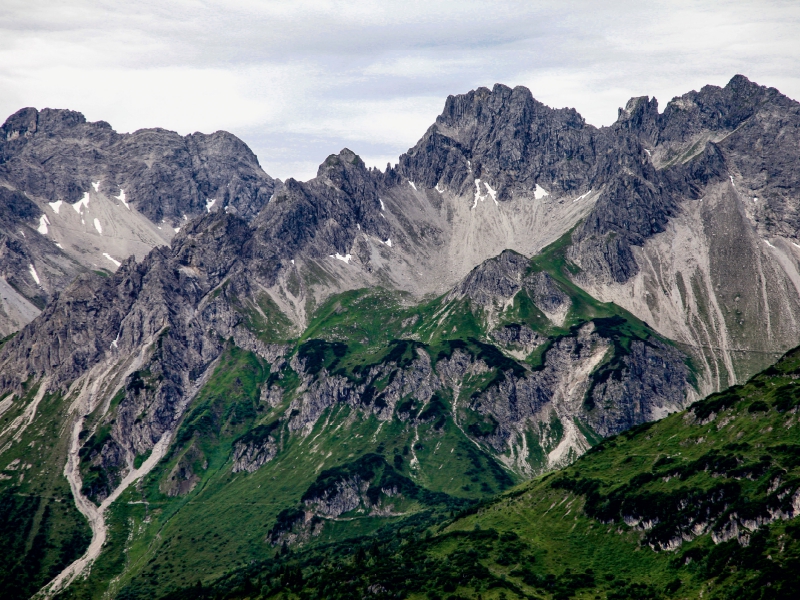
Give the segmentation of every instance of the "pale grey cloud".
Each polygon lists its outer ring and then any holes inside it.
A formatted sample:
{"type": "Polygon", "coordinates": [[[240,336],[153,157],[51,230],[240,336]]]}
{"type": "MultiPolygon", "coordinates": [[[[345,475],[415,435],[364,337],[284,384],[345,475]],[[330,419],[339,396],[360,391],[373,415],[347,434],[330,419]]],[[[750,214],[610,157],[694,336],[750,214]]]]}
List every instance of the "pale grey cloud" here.
{"type": "Polygon", "coordinates": [[[596,126],[612,123],[617,109],[632,95],[655,95],[661,102],[707,83],[722,85],[736,72],[800,98],[800,8],[794,1],[657,2],[595,1],[591,2],[469,1],[265,1],[175,0],[119,2],[5,0],[0,8],[0,112],[6,116],[23,106],[74,108],[91,118],[108,120],[119,132],[157,125],[182,132],[229,129],[250,144],[269,173],[281,177],[310,178],[326,155],[348,145],[372,164],[383,167],[416,142],[440,111],[447,95],[497,83],[528,86],[539,100],[553,106],[573,106],[596,126]]]}

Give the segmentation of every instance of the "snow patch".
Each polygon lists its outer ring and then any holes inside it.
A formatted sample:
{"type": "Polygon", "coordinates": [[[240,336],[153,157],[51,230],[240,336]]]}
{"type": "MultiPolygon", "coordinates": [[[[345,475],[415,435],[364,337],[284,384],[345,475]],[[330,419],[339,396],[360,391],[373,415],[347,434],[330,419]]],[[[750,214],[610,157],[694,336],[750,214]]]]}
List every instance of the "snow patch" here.
{"type": "Polygon", "coordinates": [[[115,339],[116,340],[113,340],[111,344],[111,348],[116,348],[118,347],[118,343],[121,331],[119,331],[115,339]]]}
{"type": "Polygon", "coordinates": [[[35,281],[37,285],[41,286],[40,279],[37,273],[33,264],[29,264],[29,271],[32,277],[35,281]]]}
{"type": "Polygon", "coordinates": [[[130,207],[126,200],[126,195],[124,189],[120,188],[120,194],[117,196],[115,198],[122,202],[127,209],[130,210],[130,207]]]}
{"type": "Polygon", "coordinates": [[[381,207],[381,211],[385,211],[385,206],[382,200],[382,199],[379,198],[380,205],[381,207]]]}
{"type": "Polygon", "coordinates": [[[730,176],[729,177],[732,185],[735,189],[735,185],[734,180],[732,175],[730,176]]]}
{"type": "Polygon", "coordinates": [[[335,255],[329,255],[330,258],[334,258],[338,260],[340,260],[348,264],[350,264],[349,263],[351,259],[351,254],[348,253],[344,256],[343,256],[337,252],[335,255]]]}
{"type": "Polygon", "coordinates": [[[476,186],[474,201],[473,206],[473,210],[477,205],[477,203],[479,199],[483,202],[483,198],[480,189],[480,185],[481,181],[480,178],[476,178],[475,181],[475,188],[476,186]]]}
{"type": "Polygon", "coordinates": [[[58,248],[63,249],[63,246],[59,243],[55,243],[55,244],[58,248]]]}
{"type": "Polygon", "coordinates": [[[445,189],[443,188],[440,189],[440,185],[438,182],[434,189],[440,194],[444,193],[445,189]]]}
{"type": "Polygon", "coordinates": [[[385,242],[381,242],[384,244],[389,247],[392,247],[392,243],[391,239],[387,239],[385,242]]]}
{"type": "Polygon", "coordinates": [[[178,233],[179,232],[181,228],[179,227],[175,228],[174,229],[175,233],[178,233]]]}
{"type": "Polygon", "coordinates": [[[51,207],[55,214],[59,214],[59,209],[63,202],[62,200],[59,200],[55,202],[48,203],[50,207],[51,207]]]}
{"type": "Polygon", "coordinates": [[[98,182],[92,182],[91,184],[95,191],[95,192],[99,192],[99,189],[100,181],[96,181],[98,182]]]}
{"type": "Polygon", "coordinates": [[[764,240],[764,241],[769,247],[774,248],[775,248],[775,246],[771,244],[768,240],[764,240]]]}
{"type": "Polygon", "coordinates": [[[534,193],[534,198],[538,200],[543,198],[549,195],[549,192],[547,191],[537,183],[536,186],[534,193]]]}
{"type": "Polygon", "coordinates": [[[93,223],[95,228],[98,232],[101,236],[102,234],[102,227],[100,222],[98,218],[94,218],[93,223]]]}
{"type": "Polygon", "coordinates": [[[651,152],[649,151],[651,150],[645,149],[645,153],[646,152],[648,156],[652,156],[651,152]]]}
{"type": "Polygon", "coordinates": [[[591,194],[592,190],[589,190],[591,191],[585,193],[573,200],[573,203],[581,200],[590,194],[591,194]]]}
{"type": "Polygon", "coordinates": [[[115,259],[107,253],[103,253],[103,256],[110,261],[117,267],[121,266],[121,262],[115,259]]]}
{"type": "Polygon", "coordinates": [[[412,181],[408,181],[409,185],[416,191],[417,191],[417,189],[415,185],[412,181]]]}
{"type": "Polygon", "coordinates": [[[40,218],[39,226],[38,226],[37,230],[40,234],[45,235],[48,233],[48,226],[50,223],[46,215],[42,214],[40,218]]]}
{"type": "Polygon", "coordinates": [[[210,213],[212,208],[216,201],[216,199],[207,199],[206,206],[207,212],[210,213]]]}
{"type": "Polygon", "coordinates": [[[357,224],[357,227],[360,232],[361,229],[360,224],[357,224]]]}
{"type": "Polygon", "coordinates": [[[484,186],[486,187],[488,192],[495,204],[499,206],[499,204],[496,199],[496,195],[497,193],[488,183],[484,182],[484,186]]]}
{"type": "Polygon", "coordinates": [[[74,204],[72,206],[75,211],[80,214],[82,206],[88,207],[89,201],[89,193],[85,191],[83,198],[74,204]]]}
{"type": "Polygon", "coordinates": [[[758,198],[756,197],[755,198],[754,196],[753,201],[755,204],[758,200],[758,198]]]}

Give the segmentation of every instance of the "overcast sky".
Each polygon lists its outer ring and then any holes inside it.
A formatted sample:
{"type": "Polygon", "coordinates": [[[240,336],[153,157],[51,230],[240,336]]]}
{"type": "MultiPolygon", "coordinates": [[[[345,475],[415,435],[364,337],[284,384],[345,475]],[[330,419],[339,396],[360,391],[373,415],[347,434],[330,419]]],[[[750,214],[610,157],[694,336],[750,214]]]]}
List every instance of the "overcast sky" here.
{"type": "Polygon", "coordinates": [[[69,108],[83,112],[91,120],[107,120],[119,133],[157,126],[185,133],[226,129],[240,136],[256,153],[264,169],[275,177],[309,179],[326,156],[347,146],[381,169],[414,144],[441,111],[447,96],[498,83],[528,86],[536,98],[553,107],[573,106],[593,125],[608,125],[615,120],[618,108],[634,95],[656,96],[662,108],[670,98],[706,84],[724,85],[736,72],[800,99],[800,3],[795,1],[573,1],[329,1],[313,0],[224,2],[213,0],[145,1],[1,0],[0,11],[0,121],[23,106],[69,108]]]}

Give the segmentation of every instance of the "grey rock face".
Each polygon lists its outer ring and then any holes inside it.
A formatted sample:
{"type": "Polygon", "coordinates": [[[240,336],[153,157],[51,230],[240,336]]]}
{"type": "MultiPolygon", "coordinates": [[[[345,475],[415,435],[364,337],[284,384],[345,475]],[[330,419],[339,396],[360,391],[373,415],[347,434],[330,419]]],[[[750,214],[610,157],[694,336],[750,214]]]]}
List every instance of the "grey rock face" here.
{"type": "MultiPolygon", "coordinates": [[[[575,419],[587,425],[597,434],[604,437],[618,433],[638,424],[660,418],[685,406],[688,392],[688,370],[680,353],[656,341],[633,341],[629,355],[614,354],[611,364],[596,368],[610,350],[610,342],[596,333],[591,325],[586,325],[573,335],[559,339],[548,351],[542,368],[522,377],[507,371],[503,381],[473,399],[471,408],[481,415],[490,415],[497,428],[483,439],[499,452],[520,443],[516,439],[527,426],[538,430],[540,441],[546,441],[549,434],[547,422],[555,415],[566,430],[561,440],[567,440],[576,433],[568,431],[575,419]]],[[[550,452],[550,467],[569,462],[570,444],[559,445],[550,452]]],[[[580,451],[579,437],[572,439],[573,451],[580,451]]]]}
{"type": "Polygon", "coordinates": [[[443,112],[416,146],[400,157],[399,173],[430,188],[440,183],[449,189],[463,193],[473,186],[474,177],[488,180],[499,190],[498,199],[506,199],[516,190],[530,190],[538,183],[545,187],[567,193],[581,189],[589,178],[597,158],[598,129],[586,125],[582,117],[573,109],[552,109],[535,100],[528,89],[523,87],[509,88],[498,83],[492,90],[480,88],[467,94],[448,97],[443,112]]]}
{"type": "Polygon", "coordinates": [[[391,238],[391,227],[380,214],[379,192],[382,173],[367,169],[361,159],[350,150],[344,149],[337,155],[330,155],[320,167],[316,178],[304,183],[289,179],[275,196],[269,207],[254,222],[255,234],[248,249],[258,273],[270,285],[274,283],[280,270],[290,268],[290,260],[302,257],[316,259],[338,254],[346,257],[359,231],[383,240],[391,238]]]}
{"type": "Polygon", "coordinates": [[[17,330],[40,311],[59,290],[63,289],[83,268],[64,254],[52,241],[38,234],[29,224],[36,223],[42,217],[39,207],[22,193],[0,186],[0,286],[4,298],[0,302],[0,335],[4,336],[17,330]],[[30,318],[25,318],[30,313],[30,318]]]}
{"type": "Polygon", "coordinates": [[[3,292],[0,302],[0,336],[20,329],[79,273],[89,270],[109,271],[133,252],[141,258],[152,247],[166,243],[188,219],[217,210],[229,210],[250,221],[268,201],[277,183],[262,171],[255,156],[242,141],[224,131],[208,135],[197,133],[184,137],[162,129],[143,130],[130,134],[118,134],[105,122],[90,123],[75,111],[26,108],[10,116],[0,128],[0,287],[3,292]],[[88,212],[91,191],[91,217],[88,212]]]}
{"type": "Polygon", "coordinates": [[[485,307],[491,307],[497,299],[503,301],[513,297],[523,286],[522,280],[530,261],[525,257],[511,250],[506,250],[497,257],[486,261],[473,269],[455,289],[448,295],[447,300],[468,298],[477,305],[485,307]]]}
{"type": "MultiPolygon", "coordinates": [[[[485,261],[470,272],[446,297],[447,302],[468,298],[474,307],[480,307],[488,313],[490,322],[494,320],[495,314],[511,306],[517,293],[523,290],[538,309],[556,325],[562,325],[571,304],[570,298],[546,271],[530,271],[530,260],[514,251],[506,250],[496,257],[485,261]]],[[[525,342],[523,346],[528,347],[530,342],[525,342]]],[[[502,337],[508,333],[501,333],[502,337]]]]}
{"type": "Polygon", "coordinates": [[[517,346],[527,350],[526,355],[535,347],[545,343],[546,339],[535,332],[528,325],[512,324],[508,324],[492,331],[492,337],[500,343],[506,346],[517,346]]]}
{"type": "Polygon", "coordinates": [[[538,272],[526,278],[523,285],[528,292],[535,304],[545,313],[555,313],[561,310],[571,302],[566,293],[558,287],[549,274],[545,272],[538,272]]]}
{"type": "Polygon", "coordinates": [[[538,185],[557,197],[573,196],[602,188],[607,190],[575,237],[588,268],[605,273],[614,281],[624,281],[634,274],[637,268],[630,247],[661,231],[675,209],[675,201],[646,155],[639,132],[629,133],[629,125],[599,130],[589,125],[572,109],[553,110],[534,100],[529,90],[497,85],[490,91],[484,87],[463,96],[449,97],[443,113],[421,141],[400,159],[399,170],[402,175],[431,187],[441,184],[463,194],[478,179],[490,181],[499,191],[498,196],[502,201],[515,193],[528,193],[538,185]]]}
{"type": "Polygon", "coordinates": [[[584,269],[611,282],[625,282],[640,271],[632,249],[663,230],[685,199],[698,199],[704,187],[731,177],[747,177],[749,188],[765,199],[758,220],[766,230],[796,235],[796,200],[788,190],[795,190],[798,104],[777,92],[737,76],[724,88],[709,86],[671,101],[660,116],[656,100],[643,97],[631,99],[613,126],[599,129],[587,125],[573,109],[554,110],[537,103],[526,88],[481,88],[464,95],[449,97],[443,112],[419,143],[400,158],[399,175],[430,188],[440,185],[464,195],[480,180],[492,182],[502,200],[540,185],[557,198],[603,189],[591,214],[575,232],[570,257],[584,269]]]}
{"type": "MultiPolygon", "coordinates": [[[[255,341],[241,330],[241,316],[231,307],[232,288],[214,296],[213,291],[237,265],[251,229],[239,217],[217,213],[189,224],[174,241],[172,250],[157,248],[140,264],[129,258],[114,274],[106,278],[93,274],[82,275],[46,307],[42,318],[35,320],[1,349],[0,387],[16,390],[27,377],[47,374],[52,389],[63,389],[97,365],[144,355],[142,366],[125,379],[109,439],[102,450],[102,466],[107,470],[111,487],[122,477],[132,457],[148,452],[164,434],[173,432],[192,396],[202,384],[205,373],[224,348],[224,339],[233,338],[275,362],[280,352],[255,341]]],[[[101,500],[110,490],[94,490],[94,499],[101,500]]]]}
{"type": "Polygon", "coordinates": [[[593,377],[592,386],[585,403],[588,413],[587,420],[595,431],[604,437],[618,433],[638,424],[660,419],[686,403],[686,389],[689,372],[680,352],[654,339],[646,341],[633,340],[629,355],[620,357],[617,363],[598,370],[593,377]],[[617,401],[611,404],[606,401],[614,397],[617,401]]]}
{"type": "Polygon", "coordinates": [[[267,426],[262,426],[257,427],[234,443],[233,450],[233,473],[245,471],[252,473],[275,457],[279,449],[274,429],[275,425],[267,426]]]}
{"type": "Polygon", "coordinates": [[[87,122],[83,115],[75,111],[25,108],[9,117],[0,129],[0,180],[8,182],[20,191],[51,202],[59,200],[73,204],[97,181],[110,198],[124,188],[130,203],[154,222],[167,221],[177,223],[186,215],[192,217],[205,213],[209,200],[216,199],[214,209],[229,206],[246,219],[252,219],[267,202],[275,187],[275,181],[262,171],[255,156],[242,141],[225,131],[208,135],[196,133],[185,137],[163,129],[140,130],[132,134],[118,134],[105,122],[87,122]]]}
{"type": "Polygon", "coordinates": [[[796,237],[799,223],[797,219],[797,152],[800,105],[772,88],[762,87],[737,74],[724,88],[709,86],[673,99],[659,116],[655,99],[633,98],[607,133],[616,137],[615,147],[624,173],[607,164],[603,170],[608,181],[606,189],[590,217],[577,231],[571,256],[592,272],[608,274],[614,281],[624,282],[639,271],[631,250],[631,246],[639,246],[652,235],[663,232],[666,224],[676,214],[681,201],[700,198],[707,186],[730,179],[744,185],[751,197],[762,198],[754,217],[767,233],[796,237]]]}
{"type": "MultiPolygon", "coordinates": [[[[649,121],[654,121],[658,131],[656,143],[684,142],[693,139],[697,134],[709,131],[717,131],[732,132],[763,108],[765,104],[774,103],[787,107],[793,103],[774,88],[768,88],[755,84],[742,75],[735,75],[724,88],[710,85],[704,87],[699,91],[692,91],[669,102],[661,115],[657,115],[657,102],[653,98],[648,106],[649,121]]],[[[633,131],[641,131],[636,126],[633,131]]]]}
{"type": "Polygon", "coordinates": [[[369,507],[370,503],[365,494],[369,485],[369,481],[362,481],[360,477],[356,476],[351,478],[346,478],[335,482],[333,489],[325,490],[321,496],[307,499],[305,503],[309,509],[328,518],[337,517],[344,513],[357,509],[364,503],[369,507]]]}

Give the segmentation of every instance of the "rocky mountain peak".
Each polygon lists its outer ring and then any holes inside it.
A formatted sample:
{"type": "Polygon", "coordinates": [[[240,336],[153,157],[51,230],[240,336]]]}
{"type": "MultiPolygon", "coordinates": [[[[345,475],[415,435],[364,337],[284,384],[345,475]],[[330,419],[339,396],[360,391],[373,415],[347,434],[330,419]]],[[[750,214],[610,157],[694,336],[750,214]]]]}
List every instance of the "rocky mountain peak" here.
{"type": "Polygon", "coordinates": [[[522,279],[530,263],[528,258],[512,250],[504,250],[501,254],[485,261],[473,269],[449,295],[447,300],[464,298],[468,298],[477,304],[485,307],[492,306],[495,300],[499,299],[502,301],[513,297],[522,286],[522,279]]]}
{"type": "Polygon", "coordinates": [[[659,117],[658,108],[658,102],[656,98],[650,99],[648,96],[632,97],[627,103],[625,107],[618,110],[618,118],[614,126],[620,130],[635,132],[640,136],[652,144],[657,143],[658,135],[658,121],[659,117]]]}
{"type": "Polygon", "coordinates": [[[584,119],[573,108],[553,109],[534,99],[529,89],[521,86],[513,88],[498,84],[491,90],[479,88],[466,94],[448,97],[443,112],[419,143],[400,158],[400,172],[410,180],[423,182],[428,188],[441,184],[459,194],[464,194],[477,178],[487,181],[498,191],[498,200],[507,200],[513,193],[536,188],[537,184],[552,191],[569,192],[578,188],[586,178],[596,150],[592,139],[597,130],[586,126],[584,119]],[[584,172],[577,175],[576,168],[584,172]]]}
{"type": "Polygon", "coordinates": [[[0,334],[7,335],[31,320],[50,299],[84,269],[109,273],[133,253],[141,260],[153,247],[165,244],[193,218],[220,210],[234,212],[249,222],[267,204],[278,183],[262,170],[255,155],[242,141],[226,131],[184,136],[161,128],[143,129],[130,134],[117,134],[107,122],[89,122],[82,113],[70,110],[25,108],[11,115],[0,128],[0,188],[11,192],[1,200],[7,209],[0,217],[0,334]]]}
{"type": "Polygon", "coordinates": [[[365,163],[357,154],[348,148],[344,148],[337,154],[331,154],[326,159],[318,168],[317,177],[322,177],[334,172],[345,170],[351,166],[356,168],[365,169],[365,163]]]}
{"type": "Polygon", "coordinates": [[[37,129],[37,123],[38,111],[34,108],[28,107],[19,110],[7,119],[0,129],[3,138],[8,141],[21,137],[29,137],[35,133],[37,129]]]}
{"type": "Polygon", "coordinates": [[[793,102],[774,89],[759,85],[740,75],[735,75],[724,88],[707,84],[698,91],[692,91],[671,100],[666,106],[659,120],[659,141],[663,143],[690,139],[705,131],[730,132],[756,113],[765,102],[776,102],[783,105],[793,102]]]}
{"type": "Polygon", "coordinates": [[[49,202],[62,201],[73,204],[95,185],[97,191],[116,198],[124,189],[126,202],[157,224],[168,220],[173,227],[186,218],[231,205],[245,218],[252,219],[267,201],[275,186],[274,180],[261,170],[256,157],[242,141],[227,132],[218,132],[208,135],[197,133],[184,137],[164,129],[143,129],[131,134],[117,134],[106,121],[88,122],[82,113],[67,110],[25,108],[8,118],[0,131],[0,179],[19,190],[49,202]]]}
{"type": "Polygon", "coordinates": [[[253,256],[260,258],[259,272],[271,284],[275,282],[279,273],[289,262],[298,258],[322,259],[339,256],[349,264],[349,256],[357,235],[370,235],[381,240],[388,240],[392,237],[390,225],[383,215],[379,192],[382,187],[383,174],[379,171],[367,169],[363,160],[351,150],[345,148],[338,154],[332,154],[320,165],[317,177],[304,183],[289,178],[253,223],[256,233],[252,245],[253,256]]]}
{"type": "Polygon", "coordinates": [[[372,176],[361,157],[345,147],[337,154],[332,154],[319,166],[316,179],[326,183],[348,194],[353,194],[370,187],[374,187],[377,182],[372,176]]]}
{"type": "Polygon", "coordinates": [[[234,135],[226,131],[221,130],[210,134],[196,132],[185,137],[188,146],[194,149],[203,165],[213,162],[222,161],[233,167],[240,163],[256,169],[261,168],[257,157],[243,141],[234,135]]]}

